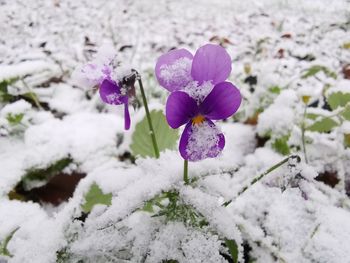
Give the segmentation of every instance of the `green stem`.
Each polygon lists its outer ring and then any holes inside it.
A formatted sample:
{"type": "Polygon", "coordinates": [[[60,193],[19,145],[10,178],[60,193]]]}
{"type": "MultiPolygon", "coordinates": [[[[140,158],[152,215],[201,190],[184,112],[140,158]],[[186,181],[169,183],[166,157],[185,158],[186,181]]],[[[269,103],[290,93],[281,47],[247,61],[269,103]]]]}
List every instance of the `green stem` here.
{"type": "Polygon", "coordinates": [[[308,160],[306,151],[305,134],[305,122],[307,107],[307,105],[305,105],[303,116],[301,128],[302,136],[302,144],[304,156],[305,162],[308,163],[308,160]]]}
{"type": "Polygon", "coordinates": [[[183,178],[186,185],[189,184],[188,173],[188,160],[184,160],[184,171],[183,178]]]}
{"type": "MultiPolygon", "coordinates": [[[[278,163],[274,165],[260,175],[256,177],[246,186],[240,191],[238,192],[237,196],[239,196],[244,193],[247,189],[259,181],[264,177],[287,162],[291,159],[297,158],[298,162],[300,161],[300,157],[297,155],[292,155],[287,157],[278,163]]],[[[228,206],[232,201],[233,200],[229,200],[222,204],[222,206],[228,206]]]]}
{"type": "Polygon", "coordinates": [[[159,150],[154,130],[152,123],[152,121],[149,110],[146,97],[145,94],[142,82],[141,77],[138,73],[137,75],[137,78],[138,82],[141,92],[143,102],[145,110],[148,123],[149,127],[149,130],[153,146],[156,158],[159,158],[160,154],[159,155],[159,150]]]}

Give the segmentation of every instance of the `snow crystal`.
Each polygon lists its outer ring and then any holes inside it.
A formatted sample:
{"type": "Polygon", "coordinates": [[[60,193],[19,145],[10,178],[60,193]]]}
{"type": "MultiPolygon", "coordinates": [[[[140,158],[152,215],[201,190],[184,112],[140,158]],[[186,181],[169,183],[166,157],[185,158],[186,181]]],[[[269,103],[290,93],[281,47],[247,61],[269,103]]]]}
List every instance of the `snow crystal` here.
{"type": "MultiPolygon", "coordinates": [[[[19,228],[7,246],[14,258],[4,258],[10,262],[56,262],[61,254],[67,253],[67,262],[159,262],[176,258],[180,262],[220,262],[227,249],[219,243],[226,237],[235,240],[238,245],[240,261],[243,262],[243,241],[252,249],[245,254],[252,262],[343,262],[350,258],[349,237],[350,200],[346,194],[345,181],[349,176],[350,149],[343,146],[343,132],[349,131],[349,122],[328,134],[306,132],[308,163],[300,165],[302,178],[297,188],[287,188],[283,193],[270,182],[276,179],[292,175],[286,164],[269,174],[238,196],[236,195],[257,176],[285,158],[268,147],[271,141],[257,147],[256,133],[278,136],[291,133],[288,144],[292,153],[300,147],[300,122],[304,105],[299,96],[312,94],[313,98],[320,101],[318,108],[309,108],[307,112],[326,116],[330,113],[322,109],[323,92],[327,83],[332,86],[325,92],[348,91],[348,82],[341,71],[344,63],[350,60],[349,50],[342,47],[347,41],[346,18],[347,4],[345,0],[334,0],[331,5],[323,0],[306,1],[296,0],[284,1],[272,0],[267,3],[249,1],[233,2],[228,0],[216,1],[164,1],[120,1],[117,9],[115,1],[44,1],[26,0],[20,13],[18,1],[1,1],[0,27],[4,41],[0,42],[0,80],[22,76],[48,110],[43,111],[34,107],[29,108],[23,101],[7,104],[1,111],[0,123],[4,125],[6,113],[23,113],[26,126],[19,134],[0,136],[0,243],[14,229],[19,228]],[[143,110],[137,109],[130,132],[123,132],[123,121],[118,114],[110,114],[102,108],[98,92],[85,94],[85,91],[71,87],[72,81],[68,73],[91,58],[100,44],[111,39],[121,61],[132,61],[142,75],[150,107],[164,108],[167,92],[160,88],[153,76],[155,58],[173,47],[196,48],[214,36],[233,56],[232,78],[244,96],[244,102],[235,118],[244,121],[258,114],[258,126],[235,123],[231,120],[221,123],[227,144],[220,156],[189,164],[189,176],[195,182],[190,186],[185,186],[182,179],[183,161],[178,151],[164,151],[159,159],[137,159],[135,164],[117,157],[129,151],[132,130],[144,116],[143,110]],[[54,211],[46,205],[8,200],[7,195],[26,173],[27,168],[46,168],[58,158],[71,156],[78,169],[87,174],[77,186],[72,198],[54,211]],[[205,217],[209,227],[193,228],[141,210],[145,202],[169,190],[178,190],[182,202],[205,217]],[[112,206],[96,205],[83,224],[79,219],[84,196],[93,182],[97,183],[105,193],[113,193],[112,206]],[[322,65],[337,73],[337,79],[330,78],[321,73],[305,79],[300,77],[313,65],[322,65]],[[329,168],[336,170],[339,182],[335,188],[313,179],[329,168]],[[226,200],[234,200],[227,208],[220,206],[226,200]],[[244,71],[245,62],[251,63],[250,73],[244,71]],[[249,83],[249,77],[256,77],[258,84],[249,83]],[[124,142],[117,148],[117,135],[124,142]],[[307,194],[307,201],[303,198],[302,191],[307,194]],[[77,9],[80,16],[72,15],[77,9]]],[[[109,67],[119,79],[124,75],[122,67],[115,68],[114,50],[102,47],[91,63],[99,65],[99,74],[109,73],[109,67]]],[[[198,87],[190,76],[190,62],[183,61],[179,68],[179,78],[184,76],[189,88],[200,90],[199,104],[207,95],[213,86],[198,87]]],[[[8,86],[9,93],[15,95],[29,92],[20,80],[8,86]]],[[[79,85],[85,88],[92,84],[87,82],[79,85]]],[[[123,111],[122,107],[113,107],[113,111],[123,111]]]]}
{"type": "Polygon", "coordinates": [[[176,260],[180,262],[189,263],[214,262],[225,262],[224,258],[219,254],[221,243],[218,239],[218,237],[207,232],[201,231],[194,229],[186,229],[186,227],[180,223],[170,223],[160,231],[156,239],[150,247],[150,255],[145,262],[162,262],[162,260],[176,260]]]}
{"type": "Polygon", "coordinates": [[[182,240],[182,249],[187,259],[184,262],[192,263],[211,262],[223,263],[227,261],[219,254],[221,245],[221,242],[216,235],[211,235],[205,232],[193,231],[190,235],[189,234],[183,242],[182,240]]]}
{"type": "MultiPolygon", "coordinates": [[[[177,59],[173,64],[167,65],[165,64],[160,67],[160,76],[164,82],[168,85],[172,83],[181,83],[185,85],[190,81],[192,80],[190,73],[192,62],[189,58],[185,57],[177,59]]],[[[180,88],[182,87],[177,87],[180,88]]]]}
{"type": "Polygon", "coordinates": [[[101,83],[104,79],[109,77],[112,79],[116,79],[116,76],[114,76],[114,68],[116,67],[115,54],[114,48],[108,45],[102,45],[98,51],[94,59],[90,62],[80,67],[76,68],[72,75],[73,82],[77,85],[85,88],[89,89],[101,83]]]}
{"type": "Polygon", "coordinates": [[[106,96],[108,103],[113,104],[120,104],[123,102],[119,99],[121,99],[121,95],[118,93],[111,93],[106,96]]]}
{"type": "Polygon", "coordinates": [[[22,62],[15,65],[0,65],[0,82],[4,80],[8,80],[14,78],[21,78],[27,75],[29,75],[40,72],[47,71],[54,72],[54,74],[58,74],[56,73],[59,72],[58,66],[51,63],[49,63],[45,61],[24,61],[26,62],[22,62]]]}
{"type": "MultiPolygon", "coordinates": [[[[348,211],[335,207],[326,206],[328,207],[322,207],[318,219],[314,224],[314,227],[310,233],[309,238],[305,244],[303,250],[307,257],[310,257],[312,261],[321,263],[334,262],[344,262],[344,259],[349,258],[350,243],[346,241],[350,236],[350,214],[348,211]]],[[[301,228],[301,225],[297,226],[301,228]]]]}
{"type": "Polygon", "coordinates": [[[116,57],[116,53],[115,49],[112,44],[108,43],[104,43],[98,48],[94,61],[98,62],[101,64],[108,64],[114,62],[116,57]]]}
{"type": "Polygon", "coordinates": [[[332,94],[332,93],[341,92],[346,93],[350,93],[350,80],[344,79],[342,79],[333,87],[327,90],[326,95],[328,96],[332,94]]]}
{"type": "Polygon", "coordinates": [[[342,125],[341,126],[341,130],[342,130],[344,134],[350,134],[350,121],[344,121],[342,125]]]}
{"type": "Polygon", "coordinates": [[[55,262],[56,256],[56,251],[61,243],[65,243],[62,232],[61,225],[55,222],[52,218],[48,218],[47,214],[42,210],[38,204],[15,201],[2,200],[0,203],[0,209],[3,213],[0,213],[0,240],[3,240],[9,233],[11,231],[18,227],[19,227],[8,245],[8,248],[13,257],[10,262],[18,263],[27,261],[29,257],[34,262],[42,263],[49,262],[55,262]]]}
{"type": "Polygon", "coordinates": [[[272,132],[276,136],[280,136],[287,135],[290,131],[291,123],[293,123],[295,119],[295,113],[293,108],[298,100],[296,93],[292,90],[285,90],[277,97],[273,104],[266,109],[259,116],[257,128],[259,134],[264,136],[265,135],[272,132]]]}
{"type": "Polygon", "coordinates": [[[14,115],[19,114],[23,114],[25,113],[32,108],[31,104],[22,99],[10,104],[8,104],[2,108],[0,112],[0,116],[5,117],[9,114],[13,114],[14,115]]]}
{"type": "Polygon", "coordinates": [[[86,89],[89,89],[99,84],[112,72],[108,70],[109,65],[107,64],[96,64],[93,62],[76,69],[72,74],[72,78],[74,83],[75,84],[86,89]]]}
{"type": "Polygon", "coordinates": [[[192,81],[183,89],[182,90],[184,91],[194,99],[195,99],[198,105],[203,102],[203,101],[208,95],[212,90],[214,86],[211,81],[204,81],[202,85],[198,86],[198,82],[196,81],[192,81]]]}
{"type": "Polygon", "coordinates": [[[218,127],[211,123],[205,121],[198,124],[191,125],[192,134],[191,132],[186,149],[186,151],[189,157],[189,160],[196,160],[203,159],[208,156],[217,156],[221,150],[218,145],[221,132],[218,127]]]}

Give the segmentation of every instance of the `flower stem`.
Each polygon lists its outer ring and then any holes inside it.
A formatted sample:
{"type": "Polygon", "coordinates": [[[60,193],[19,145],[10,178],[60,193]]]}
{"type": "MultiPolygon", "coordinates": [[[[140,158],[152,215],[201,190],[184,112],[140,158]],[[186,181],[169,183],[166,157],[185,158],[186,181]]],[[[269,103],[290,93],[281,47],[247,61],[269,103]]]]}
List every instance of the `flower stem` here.
{"type": "Polygon", "coordinates": [[[148,123],[149,126],[149,130],[156,158],[159,158],[160,154],[159,155],[159,150],[155,134],[154,129],[152,124],[152,120],[150,114],[148,106],[147,101],[144,90],[141,78],[142,77],[138,74],[137,73],[137,78],[138,82],[141,92],[143,102],[145,110],[148,123]]]}
{"type": "MultiPolygon", "coordinates": [[[[267,170],[263,173],[256,177],[246,186],[240,191],[238,192],[237,196],[239,196],[244,193],[247,189],[259,181],[264,177],[287,162],[291,159],[292,159],[296,158],[299,163],[300,161],[300,157],[297,155],[292,155],[287,157],[278,163],[274,165],[267,170]]],[[[229,200],[222,204],[222,206],[227,206],[234,200],[229,200]]]]}
{"type": "Polygon", "coordinates": [[[183,178],[186,185],[189,184],[188,173],[188,160],[184,160],[184,171],[183,178]]]}
{"type": "Polygon", "coordinates": [[[305,134],[305,128],[306,130],[305,123],[306,113],[307,109],[307,105],[305,105],[303,116],[301,128],[302,144],[304,156],[305,162],[308,163],[308,160],[306,151],[305,134]]]}

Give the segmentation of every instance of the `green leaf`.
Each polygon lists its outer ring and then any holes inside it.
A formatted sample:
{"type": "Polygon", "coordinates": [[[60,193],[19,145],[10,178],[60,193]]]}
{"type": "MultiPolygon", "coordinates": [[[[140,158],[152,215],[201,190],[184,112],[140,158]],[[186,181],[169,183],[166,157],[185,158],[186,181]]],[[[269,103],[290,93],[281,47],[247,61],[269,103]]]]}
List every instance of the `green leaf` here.
{"type": "Polygon", "coordinates": [[[346,106],[345,108],[341,113],[342,117],[346,120],[350,121],[350,105],[346,106]]]}
{"type": "Polygon", "coordinates": [[[154,206],[158,206],[160,208],[164,208],[164,205],[163,207],[162,202],[166,199],[168,199],[168,195],[170,195],[170,193],[166,192],[149,200],[145,202],[144,206],[143,206],[142,210],[150,213],[154,213],[154,206]]]}
{"type": "Polygon", "coordinates": [[[0,243],[0,255],[9,256],[7,257],[12,257],[12,256],[9,251],[8,252],[7,246],[10,241],[15,233],[19,228],[19,227],[10,232],[10,234],[5,238],[3,242],[0,243]]]}
{"type": "Polygon", "coordinates": [[[307,113],[306,116],[306,118],[313,120],[315,120],[319,117],[321,116],[321,115],[313,113],[307,113]]]}
{"type": "Polygon", "coordinates": [[[235,241],[233,240],[225,239],[225,243],[229,250],[231,256],[234,263],[238,263],[238,247],[235,241]]]}
{"type": "MultiPolygon", "coordinates": [[[[152,123],[154,128],[159,151],[163,151],[166,149],[174,149],[176,145],[178,138],[178,131],[170,128],[161,110],[156,111],[154,110],[150,112],[152,123]]],[[[139,155],[143,157],[155,157],[155,155],[149,131],[149,128],[146,115],[143,120],[137,124],[134,132],[132,136],[132,143],[130,147],[134,156],[139,155]]]]}
{"type": "Polygon", "coordinates": [[[107,206],[111,205],[112,195],[111,193],[105,194],[102,191],[99,186],[95,183],[93,183],[90,188],[88,192],[85,196],[85,202],[81,207],[84,212],[87,213],[91,212],[91,211],[94,206],[94,205],[99,204],[107,205],[107,206]]]}
{"type": "Polygon", "coordinates": [[[180,197],[178,192],[174,190],[169,191],[165,192],[149,201],[153,204],[152,207],[152,211],[154,211],[153,209],[156,205],[158,208],[156,214],[152,215],[152,217],[158,217],[163,216],[166,221],[171,221],[182,222],[188,226],[197,227],[201,228],[208,225],[208,223],[202,214],[195,210],[195,208],[183,202],[183,201],[180,197]],[[167,198],[167,202],[160,203],[167,198]]]}
{"type": "Polygon", "coordinates": [[[276,95],[280,94],[281,90],[282,89],[278,86],[273,86],[269,88],[269,91],[274,94],[278,94],[276,95]]]}
{"type": "Polygon", "coordinates": [[[273,142],[272,147],[275,150],[279,153],[283,155],[287,155],[290,154],[290,149],[288,143],[287,143],[289,139],[290,135],[286,135],[288,136],[284,136],[277,139],[273,142]]]}
{"type": "Polygon", "coordinates": [[[19,124],[22,120],[24,116],[24,114],[22,113],[18,114],[14,114],[10,113],[6,116],[6,118],[10,124],[14,126],[19,124]]]}
{"type": "Polygon", "coordinates": [[[153,206],[153,202],[152,201],[148,201],[147,203],[146,201],[142,209],[142,210],[147,212],[152,213],[154,212],[153,206]]]}
{"type": "Polygon", "coordinates": [[[322,119],[318,121],[317,121],[312,125],[307,128],[307,130],[321,132],[328,132],[332,130],[333,128],[338,126],[338,123],[336,122],[332,119],[328,117],[326,117],[322,119]]]}
{"type": "Polygon", "coordinates": [[[304,74],[300,77],[304,79],[315,75],[321,71],[325,73],[324,74],[335,79],[337,78],[337,77],[336,73],[328,69],[327,67],[319,65],[315,65],[306,70],[304,74]]]}
{"type": "Polygon", "coordinates": [[[337,92],[333,92],[335,93],[332,93],[328,96],[327,101],[330,106],[333,110],[339,107],[344,107],[349,101],[350,103],[350,93],[337,92]]]}
{"type": "Polygon", "coordinates": [[[31,182],[36,181],[47,181],[56,175],[73,162],[72,158],[67,157],[57,161],[49,166],[49,167],[41,169],[33,168],[32,168],[26,171],[26,175],[22,178],[22,184],[25,190],[29,190],[30,188],[31,182]]]}
{"type": "Polygon", "coordinates": [[[14,96],[8,93],[8,85],[9,85],[17,81],[18,79],[16,78],[12,78],[14,79],[5,80],[1,81],[0,84],[0,101],[7,102],[9,102],[13,100],[14,98],[14,96]]]}
{"type": "Polygon", "coordinates": [[[28,92],[21,95],[23,96],[23,97],[29,100],[35,104],[37,107],[38,102],[39,104],[39,99],[36,93],[32,92],[28,92]]]}

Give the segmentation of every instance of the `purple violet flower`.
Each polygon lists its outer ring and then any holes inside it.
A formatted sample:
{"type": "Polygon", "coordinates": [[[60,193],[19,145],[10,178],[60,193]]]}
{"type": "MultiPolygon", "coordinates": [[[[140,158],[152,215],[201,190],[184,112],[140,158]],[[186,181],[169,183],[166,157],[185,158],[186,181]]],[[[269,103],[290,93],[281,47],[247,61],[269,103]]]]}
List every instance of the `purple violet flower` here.
{"type": "Polygon", "coordinates": [[[163,87],[172,92],[169,97],[166,104],[166,117],[169,125],[175,129],[185,124],[186,125],[180,140],[179,150],[181,155],[185,160],[194,161],[198,161],[207,158],[213,158],[219,155],[225,144],[225,139],[223,134],[220,130],[213,122],[213,120],[220,120],[228,118],[238,110],[241,102],[241,96],[239,91],[232,83],[224,81],[228,78],[231,71],[231,58],[224,48],[217,45],[207,44],[198,49],[194,58],[190,52],[184,49],[173,50],[161,56],[158,60],[156,66],[156,75],[159,82],[163,87]]]}
{"type": "Polygon", "coordinates": [[[129,98],[134,92],[128,88],[131,88],[124,85],[119,81],[116,81],[115,72],[115,52],[109,47],[104,46],[98,51],[95,59],[82,67],[73,73],[73,77],[79,85],[91,88],[98,86],[100,95],[102,101],[108,104],[117,105],[124,104],[124,119],[125,121],[124,126],[127,131],[130,127],[131,121],[128,106],[129,102],[129,98]]]}

